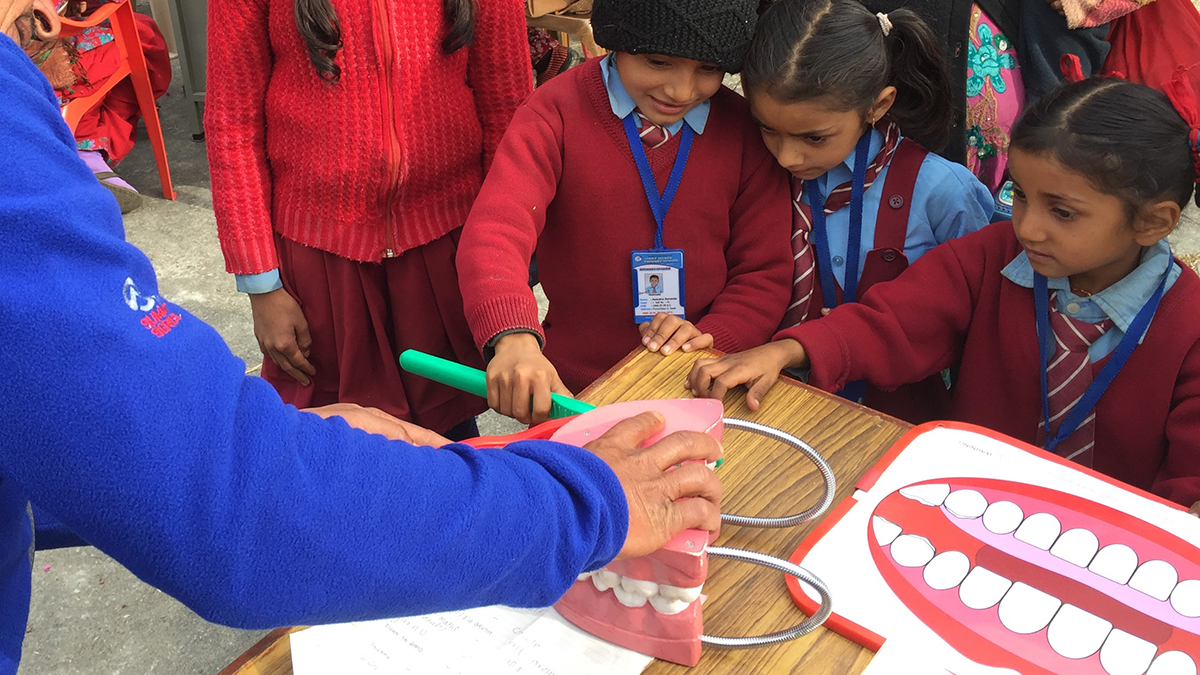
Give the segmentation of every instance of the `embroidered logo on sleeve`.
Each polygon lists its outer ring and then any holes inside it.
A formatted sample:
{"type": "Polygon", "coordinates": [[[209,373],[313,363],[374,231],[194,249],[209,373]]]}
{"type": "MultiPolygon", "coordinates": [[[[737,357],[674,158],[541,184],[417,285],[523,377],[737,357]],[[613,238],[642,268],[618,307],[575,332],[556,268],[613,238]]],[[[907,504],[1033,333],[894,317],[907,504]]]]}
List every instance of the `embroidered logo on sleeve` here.
{"type": "Polygon", "coordinates": [[[140,323],[155,336],[161,338],[168,334],[182,319],[182,315],[170,311],[165,301],[154,295],[145,295],[140,292],[131,278],[126,278],[124,285],[123,294],[126,304],[133,311],[143,313],[140,323]]]}

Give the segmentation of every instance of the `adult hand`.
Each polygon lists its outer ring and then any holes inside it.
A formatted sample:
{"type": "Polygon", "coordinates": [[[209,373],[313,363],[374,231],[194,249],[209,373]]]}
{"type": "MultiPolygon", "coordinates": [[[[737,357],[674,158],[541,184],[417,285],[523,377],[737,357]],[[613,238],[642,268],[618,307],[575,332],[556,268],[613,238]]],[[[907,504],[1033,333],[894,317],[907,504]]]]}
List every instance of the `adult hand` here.
{"type": "Polygon", "coordinates": [[[414,424],[399,419],[376,408],[366,408],[350,403],[337,403],[329,405],[305,409],[304,411],[316,414],[323,418],[340,417],[353,427],[372,433],[382,435],[391,440],[400,440],[415,445],[440,447],[452,442],[434,432],[414,424]]]}
{"type": "Polygon", "coordinates": [[[23,47],[34,38],[47,39],[57,36],[61,28],[61,23],[53,3],[49,0],[0,0],[0,31],[14,40],[19,46],[23,47]]]}
{"type": "Polygon", "coordinates": [[[722,399],[731,388],[748,383],[747,404],[752,411],[757,411],[764,396],[778,378],[779,372],[787,367],[807,367],[809,362],[807,355],[802,346],[794,340],[787,339],[767,344],[744,352],[713,359],[702,359],[695,361],[686,383],[694,395],[722,399]]]}
{"type": "Polygon", "coordinates": [[[642,343],[650,352],[659,352],[665,356],[677,349],[681,349],[685,352],[709,348],[714,344],[712,334],[703,333],[692,323],[671,314],[659,311],[652,321],[638,324],[642,337],[642,343]]]}
{"type": "Polygon", "coordinates": [[[287,373],[304,386],[309,386],[316,370],[308,360],[312,343],[306,319],[297,301],[284,288],[266,293],[249,295],[252,309],[255,336],[258,342],[261,352],[287,373]]]}
{"type": "Polygon", "coordinates": [[[663,429],[664,418],[657,412],[647,412],[620,422],[585,447],[605,461],[618,477],[625,492],[629,513],[629,527],[626,540],[618,558],[643,556],[658,550],[675,536],[686,529],[718,530],[720,523],[721,484],[715,473],[705,465],[721,458],[723,449],[712,437],[700,432],[676,432],[648,447],[640,448],[644,441],[663,429]]]}
{"type": "Polygon", "coordinates": [[[551,407],[551,393],[573,396],[560,379],[555,368],[542,354],[537,337],[531,333],[512,333],[500,339],[495,346],[495,353],[487,368],[488,403],[491,408],[502,414],[516,419],[525,424],[538,424],[547,420],[551,407]]]}

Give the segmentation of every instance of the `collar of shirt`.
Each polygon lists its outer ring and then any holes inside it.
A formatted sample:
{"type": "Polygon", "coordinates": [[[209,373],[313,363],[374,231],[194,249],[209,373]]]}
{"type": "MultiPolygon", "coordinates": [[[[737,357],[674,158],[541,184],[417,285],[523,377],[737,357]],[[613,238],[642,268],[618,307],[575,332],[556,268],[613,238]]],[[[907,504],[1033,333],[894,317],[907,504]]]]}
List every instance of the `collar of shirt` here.
{"type": "MultiPolygon", "coordinates": [[[[606,88],[612,112],[622,120],[635,110],[636,105],[621,82],[612,53],[604,57],[601,63],[601,72],[606,88]]],[[[705,100],[688,111],[681,120],[666,127],[671,134],[679,133],[685,120],[695,133],[703,134],[711,106],[710,100],[705,100]]],[[[635,118],[640,129],[641,125],[640,118],[635,118]]]]}
{"type": "MultiPolygon", "coordinates": [[[[1171,269],[1167,279],[1167,290],[1182,273],[1181,267],[1175,265],[1168,241],[1164,239],[1143,250],[1140,264],[1135,270],[1111,286],[1091,296],[1081,297],[1072,292],[1067,278],[1048,278],[1048,288],[1061,291],[1057,297],[1057,309],[1065,314],[1093,323],[1108,318],[1124,333],[1155,290],[1161,277],[1169,265],[1171,269]],[[1073,312],[1069,311],[1071,304],[1078,308],[1073,312]]],[[[1012,282],[1028,288],[1033,288],[1034,272],[1026,254],[1022,250],[1001,272],[1012,282]]]]}
{"type": "MultiPolygon", "coordinates": [[[[853,180],[856,156],[855,147],[843,162],[835,166],[817,179],[819,187],[824,195],[828,196],[831,191],[842,184],[853,180]]],[[[868,162],[872,161],[882,148],[884,140],[883,134],[879,131],[871,128],[868,155],[868,162]]],[[[805,197],[805,203],[809,202],[805,197]]]]}

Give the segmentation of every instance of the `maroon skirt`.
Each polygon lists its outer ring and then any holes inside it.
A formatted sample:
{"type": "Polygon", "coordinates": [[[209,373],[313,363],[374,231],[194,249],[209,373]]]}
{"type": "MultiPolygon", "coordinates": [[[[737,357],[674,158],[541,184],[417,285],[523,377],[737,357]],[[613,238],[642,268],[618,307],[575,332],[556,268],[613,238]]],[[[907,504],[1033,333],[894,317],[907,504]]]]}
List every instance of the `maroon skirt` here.
{"type": "Polygon", "coordinates": [[[399,370],[397,358],[404,349],[414,349],[482,369],[483,363],[465,319],[455,264],[460,229],[440,238],[380,263],[362,263],[276,236],[283,287],[298,301],[308,323],[312,344],[309,359],[316,371],[310,386],[303,386],[266,357],[261,375],[277,389],[283,400],[300,408],[347,402],[374,407],[442,434],[487,409],[485,400],[399,370]]]}

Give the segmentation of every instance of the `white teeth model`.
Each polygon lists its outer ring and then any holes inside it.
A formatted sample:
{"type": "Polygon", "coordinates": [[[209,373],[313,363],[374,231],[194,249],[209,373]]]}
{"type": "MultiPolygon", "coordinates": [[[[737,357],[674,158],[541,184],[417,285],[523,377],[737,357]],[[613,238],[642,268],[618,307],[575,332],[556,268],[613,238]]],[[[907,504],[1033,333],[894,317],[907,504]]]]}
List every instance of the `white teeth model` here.
{"type": "Polygon", "coordinates": [[[592,572],[586,572],[578,575],[577,577],[577,581],[582,581],[592,578],[592,572]]]}
{"type": "Polygon", "coordinates": [[[606,569],[602,569],[594,572],[592,576],[592,581],[596,589],[602,592],[609,590],[615,587],[619,587],[621,580],[621,576],[606,569]]]}
{"type": "Polygon", "coordinates": [[[1184,616],[1190,618],[1200,617],[1200,580],[1191,579],[1180,582],[1171,593],[1170,600],[1175,611],[1184,616]]]}
{"type": "Polygon", "coordinates": [[[1065,532],[1059,537],[1050,550],[1051,554],[1080,567],[1087,567],[1096,555],[1099,545],[1098,539],[1095,534],[1085,529],[1075,528],[1065,532]]]}
{"type": "Polygon", "coordinates": [[[1197,675],[1196,665],[1192,658],[1183,652],[1175,651],[1167,651],[1155,658],[1145,675],[1197,675]]]}
{"type": "Polygon", "coordinates": [[[702,586],[692,587],[678,587],[667,585],[659,585],[659,593],[662,598],[669,601],[682,601],[688,604],[694,601],[699,597],[702,590],[702,586]]]}
{"type": "Polygon", "coordinates": [[[964,553],[957,551],[946,551],[935,556],[924,569],[923,576],[926,583],[934,590],[948,590],[959,585],[970,570],[970,560],[964,553]]]}
{"type": "Polygon", "coordinates": [[[1020,525],[1024,517],[1024,513],[1020,507],[1011,501],[1001,501],[989,505],[983,515],[983,522],[989,531],[1002,535],[1011,533],[1020,525]]]}
{"type": "Polygon", "coordinates": [[[879,516],[872,516],[872,528],[879,546],[886,546],[891,544],[894,540],[902,531],[901,527],[879,516]]]}
{"type": "Polygon", "coordinates": [[[1026,518],[1017,529],[1013,536],[1019,540],[1044,550],[1049,550],[1061,531],[1061,525],[1057,518],[1047,513],[1037,513],[1026,518]]]}
{"type": "Polygon", "coordinates": [[[988,502],[978,490],[960,489],[953,492],[945,499],[944,505],[954,516],[965,519],[971,519],[980,517],[988,507],[988,502]]]}
{"type": "Polygon", "coordinates": [[[1127,584],[1137,567],[1138,561],[1137,555],[1130,546],[1122,544],[1110,544],[1099,551],[1088,567],[1092,572],[1120,584],[1127,584]]]}
{"type": "Polygon", "coordinates": [[[980,610],[987,609],[997,604],[1006,593],[1012,585],[1011,581],[983,567],[976,566],[968,574],[959,587],[959,596],[964,605],[972,609],[980,610]]]}
{"type": "Polygon", "coordinates": [[[1113,629],[1104,643],[1100,651],[1100,659],[1102,667],[1111,675],[1143,675],[1157,651],[1155,644],[1137,637],[1118,629],[1113,629]]]}
{"type": "Polygon", "coordinates": [[[1030,634],[1038,632],[1047,626],[1062,604],[1058,599],[1022,582],[1016,582],[1000,602],[998,613],[1001,623],[1011,631],[1020,634],[1030,634]]]}
{"type": "Polygon", "coordinates": [[[1061,656],[1072,659],[1087,658],[1099,650],[1112,629],[1112,623],[1070,604],[1063,604],[1051,621],[1047,633],[1047,638],[1051,647],[1061,656]]]}
{"type": "Polygon", "coordinates": [[[1133,575],[1128,584],[1132,588],[1161,601],[1167,601],[1178,580],[1177,571],[1168,563],[1161,560],[1152,560],[1142,564],[1133,575]]]}
{"type": "Polygon", "coordinates": [[[905,497],[918,501],[929,506],[941,506],[950,492],[949,484],[925,484],[924,485],[912,486],[901,489],[900,494],[905,497]]]}
{"type": "Polygon", "coordinates": [[[636,593],[627,592],[622,586],[613,586],[612,591],[620,603],[631,608],[636,608],[644,606],[648,600],[646,596],[636,593]]]}
{"type": "Polygon", "coordinates": [[[629,577],[623,577],[620,583],[621,587],[627,592],[637,594],[649,598],[659,593],[659,586],[656,582],[640,580],[629,577]]]}
{"type": "Polygon", "coordinates": [[[683,600],[673,600],[667,599],[660,595],[657,595],[649,598],[649,602],[655,610],[663,614],[672,615],[681,612],[688,607],[691,603],[683,600]]]}
{"type": "Polygon", "coordinates": [[[892,543],[890,549],[891,555],[897,564],[906,567],[923,567],[934,557],[935,551],[933,546],[927,538],[916,535],[904,534],[896,538],[892,543]]]}

